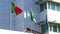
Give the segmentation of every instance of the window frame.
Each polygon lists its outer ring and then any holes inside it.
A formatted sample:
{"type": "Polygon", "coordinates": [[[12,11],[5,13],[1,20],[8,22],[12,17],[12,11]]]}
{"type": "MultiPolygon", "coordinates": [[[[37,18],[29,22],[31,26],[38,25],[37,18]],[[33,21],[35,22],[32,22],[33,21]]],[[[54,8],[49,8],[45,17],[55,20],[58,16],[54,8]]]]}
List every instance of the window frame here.
{"type": "MultiPolygon", "coordinates": [[[[57,9],[57,7],[60,9],[60,7],[57,6],[58,5],[58,3],[54,3],[54,2],[47,2],[47,8],[52,10],[60,11],[60,10],[57,9]],[[56,9],[52,9],[52,6],[54,4],[55,7],[54,8],[56,9]],[[53,3],[53,4],[52,3],[53,3]]],[[[59,4],[60,5],[60,4],[59,4]]]]}
{"type": "Polygon", "coordinates": [[[43,5],[40,4],[40,12],[41,12],[47,9],[47,5],[45,1],[44,3],[41,4],[43,5]],[[42,5],[43,7],[41,7],[42,5]],[[41,8],[42,8],[42,9],[41,10],[41,8]]]}
{"type": "Polygon", "coordinates": [[[56,24],[56,23],[49,23],[49,30],[50,32],[57,32],[60,33],[60,24],[56,24]],[[54,30],[54,27],[53,26],[55,26],[55,24],[56,24],[57,28],[56,28],[56,31],[53,31],[54,30]],[[50,30],[50,24],[52,26],[52,28],[51,27],[52,31],[50,30]],[[59,26],[59,27],[58,26],[59,26]],[[59,28],[59,29],[58,29],[59,28]]]}

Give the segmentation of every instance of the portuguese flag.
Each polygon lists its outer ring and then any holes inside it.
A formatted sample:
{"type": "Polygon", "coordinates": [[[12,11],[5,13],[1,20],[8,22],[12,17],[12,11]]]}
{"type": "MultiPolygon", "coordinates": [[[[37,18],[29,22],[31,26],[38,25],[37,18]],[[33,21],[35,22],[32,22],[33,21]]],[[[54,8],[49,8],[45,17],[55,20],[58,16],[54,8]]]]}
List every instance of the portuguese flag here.
{"type": "Polygon", "coordinates": [[[14,14],[18,15],[22,13],[22,9],[21,9],[12,2],[11,3],[11,13],[16,13],[14,14]]]}

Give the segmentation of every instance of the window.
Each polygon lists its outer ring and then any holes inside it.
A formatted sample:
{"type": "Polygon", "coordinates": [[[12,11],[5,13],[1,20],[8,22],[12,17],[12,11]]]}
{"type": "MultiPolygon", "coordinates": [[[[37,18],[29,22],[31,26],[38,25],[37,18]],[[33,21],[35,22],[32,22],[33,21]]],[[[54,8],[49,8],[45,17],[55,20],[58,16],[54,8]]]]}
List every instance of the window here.
{"type": "Polygon", "coordinates": [[[40,22],[41,27],[41,31],[44,33],[48,31],[48,25],[47,20],[44,20],[40,22]]]}
{"type": "Polygon", "coordinates": [[[47,9],[47,5],[45,1],[44,5],[44,9],[47,9]]]}
{"type": "Polygon", "coordinates": [[[41,26],[42,32],[45,33],[46,29],[45,28],[45,24],[44,24],[42,25],[41,26]]]}
{"type": "Polygon", "coordinates": [[[59,32],[60,34],[60,24],[56,24],[52,23],[54,24],[50,23],[49,25],[50,29],[49,30],[53,32],[59,32]]]}
{"type": "Polygon", "coordinates": [[[48,9],[50,9],[60,11],[60,4],[52,2],[48,2],[48,9]]]}
{"type": "Polygon", "coordinates": [[[52,24],[48,25],[50,26],[50,31],[52,31],[52,24]]]}
{"type": "Polygon", "coordinates": [[[57,25],[53,24],[53,32],[57,32],[57,25]]]}
{"type": "Polygon", "coordinates": [[[48,9],[51,9],[50,6],[51,5],[49,1],[48,3],[48,9]]]}
{"type": "Polygon", "coordinates": [[[46,8],[47,10],[46,3],[45,1],[44,3],[40,4],[40,12],[44,11],[46,8]]]}
{"type": "Polygon", "coordinates": [[[51,2],[48,2],[48,9],[56,10],[55,9],[55,3],[51,2]]]}
{"type": "Polygon", "coordinates": [[[58,31],[60,34],[60,25],[58,25],[58,31]]]}
{"type": "Polygon", "coordinates": [[[42,12],[44,9],[44,4],[40,4],[40,11],[42,12]]]}
{"type": "Polygon", "coordinates": [[[60,11],[60,4],[56,4],[57,10],[58,11],[60,11]]]}
{"type": "Polygon", "coordinates": [[[55,10],[55,3],[51,3],[51,9],[54,10],[55,10]]]}

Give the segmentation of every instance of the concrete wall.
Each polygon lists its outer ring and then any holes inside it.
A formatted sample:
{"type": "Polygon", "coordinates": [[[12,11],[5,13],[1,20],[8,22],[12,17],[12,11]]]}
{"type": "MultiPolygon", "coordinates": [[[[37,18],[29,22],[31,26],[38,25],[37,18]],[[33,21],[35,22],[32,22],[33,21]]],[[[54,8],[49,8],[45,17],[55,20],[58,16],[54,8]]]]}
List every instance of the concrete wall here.
{"type": "Polygon", "coordinates": [[[60,18],[59,20],[60,16],[60,12],[58,11],[48,9],[48,13],[47,11],[48,15],[48,21],[56,23],[59,23],[60,25],[60,18]]]}

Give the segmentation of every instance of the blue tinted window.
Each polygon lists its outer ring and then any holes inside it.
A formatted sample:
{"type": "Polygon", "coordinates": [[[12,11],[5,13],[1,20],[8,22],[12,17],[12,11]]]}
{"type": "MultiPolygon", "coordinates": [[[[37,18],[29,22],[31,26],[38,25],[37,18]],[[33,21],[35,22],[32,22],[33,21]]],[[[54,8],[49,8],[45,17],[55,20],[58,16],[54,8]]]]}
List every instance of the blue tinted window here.
{"type": "Polygon", "coordinates": [[[60,11],[60,4],[57,4],[56,7],[57,7],[57,11],[60,11]]]}
{"type": "Polygon", "coordinates": [[[60,4],[52,2],[48,2],[48,9],[50,9],[60,11],[60,4]]]}
{"type": "Polygon", "coordinates": [[[53,27],[53,32],[57,32],[57,25],[54,24],[53,27]]]}
{"type": "Polygon", "coordinates": [[[58,25],[58,31],[60,34],[60,25],[58,25]]]}
{"type": "Polygon", "coordinates": [[[54,10],[55,10],[55,3],[51,3],[51,9],[54,10]]]}
{"type": "Polygon", "coordinates": [[[50,26],[50,31],[52,31],[52,24],[48,25],[50,26]]]}
{"type": "Polygon", "coordinates": [[[44,11],[46,8],[47,10],[46,3],[45,1],[44,3],[40,4],[40,12],[44,11]]]}
{"type": "Polygon", "coordinates": [[[43,30],[41,30],[44,34],[46,32],[45,25],[44,23],[42,26],[41,24],[41,29],[43,30]]]}
{"type": "Polygon", "coordinates": [[[40,11],[42,12],[44,9],[44,4],[40,4],[40,11]]]}
{"type": "Polygon", "coordinates": [[[48,9],[50,9],[50,5],[51,5],[49,1],[48,3],[48,9]]]}

